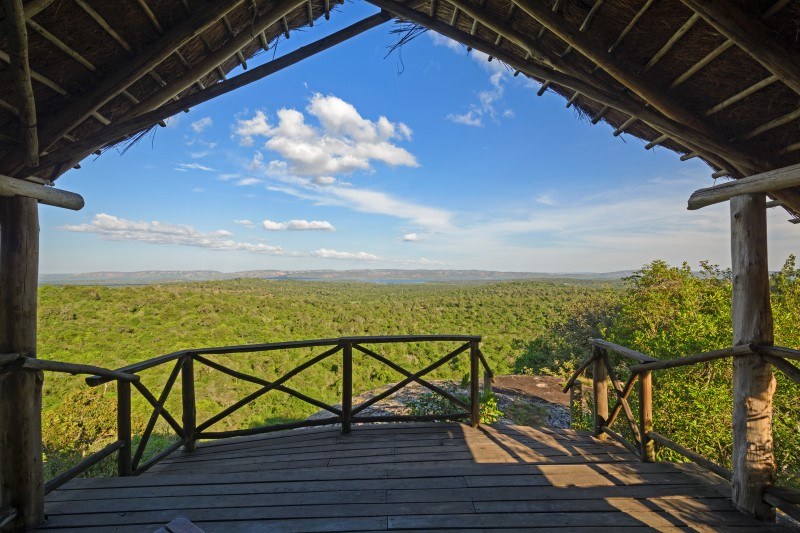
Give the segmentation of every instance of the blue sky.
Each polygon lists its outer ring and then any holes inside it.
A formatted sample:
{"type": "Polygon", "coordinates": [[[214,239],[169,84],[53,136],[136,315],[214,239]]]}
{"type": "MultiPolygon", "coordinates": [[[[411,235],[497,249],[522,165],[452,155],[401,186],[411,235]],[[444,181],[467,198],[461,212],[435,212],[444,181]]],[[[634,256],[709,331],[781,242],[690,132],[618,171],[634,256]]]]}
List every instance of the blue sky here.
{"type": "MultiPolygon", "coordinates": [[[[711,185],[710,170],[697,160],[682,162],[667,149],[644,150],[642,142],[629,136],[612,137],[610,126],[579,119],[561,97],[549,92],[537,98],[538,85],[436,34],[423,34],[386,58],[388,48],[394,41],[391,22],[268,78],[179,115],[122,155],[110,152],[86,161],[59,180],[60,187],[82,193],[87,205],[80,213],[41,207],[42,273],[102,271],[400,268],[479,269],[550,272],[610,271],[636,268],[658,257],[674,263],[708,260],[726,266],[730,264],[727,205],[715,206],[691,213],[684,206],[692,190],[711,185]]],[[[278,56],[377,11],[358,2],[277,44],[278,56]]],[[[786,212],[770,211],[770,266],[775,269],[798,247],[786,212]]],[[[250,60],[252,66],[271,60],[273,50],[250,60]]]]}

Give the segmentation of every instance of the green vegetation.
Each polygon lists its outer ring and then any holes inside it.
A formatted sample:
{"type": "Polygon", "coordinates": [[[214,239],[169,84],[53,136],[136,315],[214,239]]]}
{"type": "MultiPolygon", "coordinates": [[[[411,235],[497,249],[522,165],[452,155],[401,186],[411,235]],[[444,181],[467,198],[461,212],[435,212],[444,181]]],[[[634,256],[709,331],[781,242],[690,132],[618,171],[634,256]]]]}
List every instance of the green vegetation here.
{"type": "MultiPolygon", "coordinates": [[[[566,377],[589,355],[588,337],[597,336],[664,359],[731,345],[730,273],[704,263],[699,274],[686,265],[677,268],[655,260],[625,283],[556,280],[482,283],[394,285],[246,280],[125,287],[46,286],[40,289],[40,357],[115,368],[183,348],[345,336],[442,333],[483,335],[483,350],[496,373],[544,373],[566,377]]],[[[729,359],[654,373],[655,430],[723,465],[731,464],[731,364],[729,359]]],[[[115,388],[113,383],[90,390],[78,377],[47,373],[44,402],[44,439],[50,475],[114,439],[116,425],[115,388]]],[[[775,446],[781,483],[800,485],[800,388],[777,371],[778,388],[775,398],[775,446]]],[[[776,345],[800,348],[800,273],[792,256],[771,280],[776,345]]],[[[236,429],[306,418],[317,409],[280,393],[271,392],[215,425],[214,430],[236,429]]],[[[202,421],[257,389],[257,385],[245,383],[198,364],[196,368],[198,420],[202,421]]],[[[300,350],[220,356],[215,359],[242,372],[273,380],[322,350],[300,350]]],[[[286,385],[335,405],[341,396],[341,360],[338,354],[292,378],[286,385]]],[[[409,345],[381,345],[375,349],[408,369],[420,369],[449,352],[458,344],[421,343],[409,345]]],[[[356,395],[402,379],[402,375],[359,353],[354,354],[354,382],[356,395]]],[[[458,382],[469,367],[464,354],[436,370],[429,378],[458,382]]],[[[133,396],[133,432],[142,433],[152,409],[137,392],[133,396]]],[[[142,380],[157,396],[172,367],[168,364],[143,372],[142,380]]],[[[436,395],[424,396],[412,407],[418,415],[449,409],[436,395]]],[[[169,432],[161,422],[148,454],[165,445],[169,432]]],[[[166,407],[180,418],[180,386],[176,386],[166,407]]],[[[501,415],[488,397],[483,407],[487,420],[501,415]]],[[[613,360],[620,379],[627,379],[627,361],[613,360]]],[[[541,413],[518,413],[537,423],[541,413]]],[[[97,467],[97,473],[114,471],[111,463],[97,467]]],[[[661,449],[661,459],[683,460],[661,449]]],[[[576,416],[577,424],[588,424],[586,417],[576,416]]],[[[517,412],[525,406],[509,406],[517,412]]]]}
{"type": "MultiPolygon", "coordinates": [[[[616,343],[662,359],[670,359],[699,352],[731,346],[732,338],[730,307],[731,289],[730,272],[702,262],[700,275],[692,272],[690,266],[672,267],[661,261],[654,261],[636,274],[615,305],[603,308],[592,307],[557,324],[547,334],[532,341],[516,363],[515,369],[520,372],[565,374],[590,353],[586,338],[597,335],[616,343]]],[[[656,430],[718,463],[730,467],[732,442],[732,366],[729,358],[699,365],[654,372],[654,421],[656,430]]],[[[780,482],[800,486],[800,387],[776,370],[777,390],[774,400],[774,422],[775,450],[780,482]]],[[[800,347],[800,271],[796,267],[794,257],[790,257],[779,272],[771,278],[772,305],[775,322],[775,344],[792,348],[800,347]]],[[[614,359],[614,367],[620,379],[627,379],[629,361],[614,359]]],[[[682,457],[662,448],[659,458],[680,461],[682,457]]],[[[573,420],[588,427],[590,420],[585,416],[576,416],[573,420]]],[[[621,416],[617,429],[631,437],[621,416]]],[[[631,404],[635,411],[638,402],[635,392],[631,404]]],[[[591,386],[584,393],[590,396],[591,386]]]]}
{"type": "MultiPolygon", "coordinates": [[[[40,289],[39,357],[115,368],[184,348],[361,335],[424,334],[483,334],[483,350],[496,373],[508,373],[527,342],[547,334],[549,329],[590,306],[610,299],[616,290],[607,283],[565,280],[482,283],[388,285],[355,283],[267,281],[247,280],[123,287],[45,286],[40,289]]],[[[116,391],[113,383],[90,390],[79,377],[47,372],[43,404],[44,441],[50,476],[85,454],[98,450],[116,437],[116,391]]],[[[215,425],[212,430],[236,429],[302,419],[317,409],[279,392],[271,392],[215,425]]],[[[258,388],[196,363],[198,421],[203,421],[258,388]]],[[[217,361],[244,372],[268,379],[276,378],[323,349],[304,349],[217,357],[217,361]]],[[[326,402],[337,404],[341,395],[341,360],[338,354],[292,378],[287,385],[326,402]]],[[[456,343],[424,343],[416,345],[381,345],[375,349],[408,369],[420,369],[457,347],[456,343]]],[[[401,375],[358,352],[354,354],[354,384],[357,394],[403,379],[401,375]]],[[[435,371],[430,377],[458,382],[469,367],[466,353],[435,371]]],[[[157,397],[172,367],[166,365],[142,372],[142,381],[157,397]]],[[[133,395],[133,430],[141,434],[152,409],[136,391],[133,395]]],[[[180,420],[180,385],[173,390],[166,408],[180,420]]],[[[161,421],[156,429],[165,436],[171,432],[161,421]]],[[[158,440],[148,447],[150,454],[159,444],[158,440]]]]}
{"type": "MultiPolygon", "coordinates": [[[[407,405],[410,409],[410,414],[415,416],[452,414],[465,411],[464,409],[450,400],[440,395],[433,392],[420,394],[417,398],[409,401],[407,405]]],[[[480,401],[480,422],[486,424],[490,424],[500,419],[504,413],[499,409],[496,398],[492,392],[486,392],[481,394],[480,401]]],[[[447,387],[446,389],[464,403],[469,404],[469,394],[461,391],[454,387],[447,387]]]]}

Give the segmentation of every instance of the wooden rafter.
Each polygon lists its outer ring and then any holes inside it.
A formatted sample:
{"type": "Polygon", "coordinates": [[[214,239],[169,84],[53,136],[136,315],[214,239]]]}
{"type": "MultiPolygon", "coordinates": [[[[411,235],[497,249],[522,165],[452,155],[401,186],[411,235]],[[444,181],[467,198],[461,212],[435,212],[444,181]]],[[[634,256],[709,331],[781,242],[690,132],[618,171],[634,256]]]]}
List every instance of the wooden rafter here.
{"type": "Polygon", "coordinates": [[[128,110],[119,120],[126,120],[134,116],[154,110],[190,87],[197,79],[201,79],[253,41],[255,35],[278,23],[283,18],[292,11],[303,5],[306,0],[282,0],[273,7],[267,14],[251,23],[251,32],[242,32],[213,53],[207,56],[189,71],[171,81],[169,85],[145,98],[139,105],[128,110]]]}
{"type": "Polygon", "coordinates": [[[754,19],[746,14],[739,5],[729,0],[680,0],[688,7],[700,16],[724,36],[735,43],[768,70],[779,77],[781,81],[800,95],[800,59],[775,41],[770,31],[759,21],[754,19]]]}
{"type": "Polygon", "coordinates": [[[21,0],[3,0],[2,4],[5,12],[5,23],[8,46],[9,61],[18,103],[19,119],[25,152],[25,162],[28,166],[35,167],[39,165],[39,146],[36,107],[31,78],[31,70],[29,64],[28,43],[23,4],[21,0]]]}
{"type": "Polygon", "coordinates": [[[587,35],[577,32],[562,18],[555,14],[543,4],[535,0],[513,0],[521,9],[583,55],[598,65],[620,83],[631,90],[664,115],[710,137],[717,137],[715,133],[692,113],[681,106],[654,84],[636,74],[635,70],[614,57],[587,35]]]}
{"type": "MultiPolygon", "coordinates": [[[[71,105],[66,108],[41,130],[42,148],[48,148],[98,109],[138,80],[171,55],[189,40],[209,27],[230,11],[242,4],[245,0],[226,0],[228,1],[207,2],[204,8],[191,17],[171,29],[160,38],[115,71],[110,73],[92,89],[71,105]]],[[[7,168],[3,160],[0,168],[7,168]]]]}

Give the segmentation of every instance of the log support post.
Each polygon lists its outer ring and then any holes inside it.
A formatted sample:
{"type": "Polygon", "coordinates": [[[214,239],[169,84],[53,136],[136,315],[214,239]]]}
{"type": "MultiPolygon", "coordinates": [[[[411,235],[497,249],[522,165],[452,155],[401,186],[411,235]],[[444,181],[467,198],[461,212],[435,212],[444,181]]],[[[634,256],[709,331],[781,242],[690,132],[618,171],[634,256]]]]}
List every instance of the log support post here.
{"type": "Polygon", "coordinates": [[[348,434],[351,430],[352,406],[353,388],[352,343],[346,342],[343,346],[343,367],[342,404],[342,434],[348,434]]]}
{"type": "Polygon", "coordinates": [[[117,382],[117,422],[118,440],[123,441],[123,446],[119,449],[117,457],[117,470],[119,476],[128,476],[132,475],[132,441],[131,418],[131,387],[130,382],[119,380],[117,382]]]}
{"type": "Polygon", "coordinates": [[[181,368],[182,388],[182,416],[184,434],[186,441],[182,450],[188,453],[196,451],[196,411],[193,355],[186,355],[181,368]]]}
{"type": "MultiPolygon", "coordinates": [[[[775,510],[763,500],[764,489],[774,483],[776,466],[773,448],[772,421],[772,399],[776,385],[770,364],[757,354],[736,356],[733,363],[733,466],[732,491],[734,504],[742,511],[764,520],[775,520],[775,510]]],[[[770,303],[765,194],[759,193],[733,197],[730,202],[731,227],[732,279],[733,283],[732,310],[734,344],[773,344],[773,323],[770,303]]]]}
{"type": "Polygon", "coordinates": [[[648,371],[642,373],[639,377],[639,429],[641,437],[640,450],[640,454],[643,462],[655,462],[655,449],[653,440],[648,435],[653,429],[652,387],[652,373],[648,371]]]}
{"type": "Polygon", "coordinates": [[[483,379],[483,389],[485,394],[489,394],[493,393],[493,376],[491,372],[487,369],[485,369],[483,379]]]}
{"type": "MultiPolygon", "coordinates": [[[[44,488],[41,431],[41,401],[43,377],[40,371],[16,370],[0,379],[0,509],[14,508],[17,514],[10,526],[13,530],[35,529],[44,519],[44,488]]],[[[0,353],[17,353],[29,357],[36,357],[37,329],[37,296],[39,245],[38,205],[35,199],[22,197],[0,197],[0,353]]]]}
{"type": "Polygon", "coordinates": [[[480,372],[479,349],[478,341],[470,341],[470,423],[472,427],[478,427],[480,423],[480,372]]]}
{"type": "Polygon", "coordinates": [[[594,436],[601,439],[605,438],[605,434],[601,428],[605,426],[609,415],[608,394],[608,378],[606,368],[604,364],[604,358],[608,356],[605,350],[593,345],[593,387],[594,421],[594,436]]]}

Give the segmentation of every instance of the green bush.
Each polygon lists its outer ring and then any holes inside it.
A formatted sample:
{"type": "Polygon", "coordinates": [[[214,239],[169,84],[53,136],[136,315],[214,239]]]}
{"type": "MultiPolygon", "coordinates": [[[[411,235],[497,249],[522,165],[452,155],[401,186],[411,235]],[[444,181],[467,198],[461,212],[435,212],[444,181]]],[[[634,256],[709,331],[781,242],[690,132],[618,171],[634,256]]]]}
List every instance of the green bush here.
{"type": "MultiPolygon", "coordinates": [[[[433,392],[421,394],[407,403],[411,414],[415,416],[425,416],[453,414],[463,412],[463,408],[440,394],[433,392]]],[[[503,412],[499,409],[496,398],[492,392],[483,392],[480,398],[480,422],[484,424],[490,424],[497,421],[503,416],[503,412]]],[[[451,386],[445,389],[463,402],[469,404],[469,395],[451,386]]]]}

